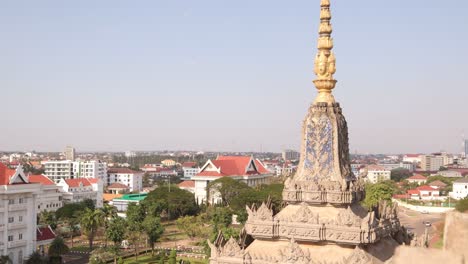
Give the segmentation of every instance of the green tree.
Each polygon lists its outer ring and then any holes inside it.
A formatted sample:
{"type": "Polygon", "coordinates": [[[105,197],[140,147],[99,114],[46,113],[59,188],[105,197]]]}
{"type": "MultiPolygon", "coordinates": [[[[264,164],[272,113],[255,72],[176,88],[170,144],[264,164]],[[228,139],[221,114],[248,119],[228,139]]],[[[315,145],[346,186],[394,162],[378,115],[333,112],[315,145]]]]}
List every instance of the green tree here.
{"type": "Polygon", "coordinates": [[[363,202],[363,204],[368,210],[372,210],[377,207],[380,201],[384,201],[385,200],[391,202],[391,200],[395,190],[389,185],[384,183],[379,183],[375,184],[367,184],[365,188],[366,192],[366,196],[363,202]]]}
{"type": "Polygon", "coordinates": [[[455,209],[460,212],[465,213],[463,212],[468,212],[468,197],[465,197],[465,198],[459,201],[456,206],[455,209]]]}
{"type": "Polygon", "coordinates": [[[190,216],[186,216],[180,218],[176,220],[176,224],[179,230],[183,231],[189,238],[193,240],[195,237],[199,236],[202,232],[203,224],[201,220],[200,222],[200,217],[190,216]]]}
{"type": "Polygon", "coordinates": [[[150,181],[151,175],[147,172],[146,171],[143,175],[142,183],[143,187],[149,187],[150,185],[150,181]]]}
{"type": "Polygon", "coordinates": [[[61,263],[62,257],[63,254],[67,254],[69,251],[69,249],[64,240],[60,237],[56,237],[51,243],[48,250],[48,254],[50,257],[50,261],[53,263],[61,263]]]}
{"type": "Polygon", "coordinates": [[[134,248],[135,258],[136,262],[138,260],[139,246],[140,239],[143,228],[142,224],[145,218],[146,213],[142,204],[131,203],[128,205],[127,212],[128,234],[128,238],[134,248]]]}
{"type": "Polygon", "coordinates": [[[56,216],[54,212],[44,211],[40,213],[39,219],[39,223],[43,225],[47,225],[51,227],[54,231],[57,227],[57,221],[56,216]]]}
{"type": "MultiPolygon", "coordinates": [[[[109,224],[109,223],[113,218],[117,217],[117,209],[113,206],[108,204],[104,204],[104,206],[99,210],[101,210],[104,217],[103,221],[104,223],[104,232],[106,232],[108,228],[109,224]]],[[[107,235],[105,238],[105,245],[107,248],[107,235]]]]}
{"type": "Polygon", "coordinates": [[[25,264],[46,264],[48,263],[47,259],[42,256],[39,252],[35,251],[31,254],[30,254],[28,258],[25,262],[25,264]]]}
{"type": "Polygon", "coordinates": [[[401,168],[396,168],[391,171],[391,180],[396,181],[394,182],[399,182],[408,178],[411,177],[412,173],[407,169],[401,168]]]}
{"type": "Polygon", "coordinates": [[[126,227],[127,225],[125,219],[122,218],[118,216],[110,220],[109,225],[105,232],[106,238],[113,242],[113,248],[115,252],[113,255],[114,255],[114,263],[118,262],[117,261],[117,257],[119,252],[120,246],[122,242],[125,238],[126,232],[126,227]]]}
{"type": "Polygon", "coordinates": [[[236,197],[240,196],[244,191],[249,189],[249,187],[246,183],[233,179],[229,177],[224,177],[211,182],[210,182],[207,187],[208,200],[211,201],[214,195],[219,195],[224,206],[229,206],[232,200],[236,197]]]}
{"type": "Polygon", "coordinates": [[[154,248],[155,244],[160,238],[164,231],[164,229],[162,226],[159,218],[152,215],[147,215],[144,220],[142,224],[143,229],[147,236],[152,250],[152,256],[154,256],[154,248]]]}
{"type": "Polygon", "coordinates": [[[176,262],[177,254],[175,250],[171,250],[168,260],[168,263],[171,264],[176,264],[176,262]]]}
{"type": "Polygon", "coordinates": [[[155,215],[153,216],[162,217],[165,213],[169,219],[176,219],[181,216],[190,215],[195,215],[198,213],[199,209],[194,197],[193,193],[181,189],[174,185],[171,185],[169,190],[169,185],[163,185],[150,192],[146,198],[142,203],[149,213],[155,215]]]}
{"type": "Polygon", "coordinates": [[[92,210],[88,208],[87,208],[81,217],[81,227],[88,239],[89,243],[89,247],[92,251],[93,246],[93,242],[96,235],[99,227],[103,224],[104,218],[102,211],[98,209],[99,210],[92,210]]]}

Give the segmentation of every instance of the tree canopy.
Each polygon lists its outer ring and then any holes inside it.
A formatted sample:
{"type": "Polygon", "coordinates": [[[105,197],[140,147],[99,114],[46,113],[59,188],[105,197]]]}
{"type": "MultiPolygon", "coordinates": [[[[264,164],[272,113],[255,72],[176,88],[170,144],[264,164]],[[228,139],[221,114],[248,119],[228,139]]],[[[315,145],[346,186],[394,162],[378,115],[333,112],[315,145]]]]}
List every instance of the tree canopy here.
{"type": "Polygon", "coordinates": [[[146,198],[141,204],[146,208],[147,212],[155,216],[159,217],[163,214],[167,214],[168,219],[176,219],[182,216],[191,215],[195,215],[199,212],[199,208],[195,201],[193,193],[181,189],[176,186],[163,185],[150,192],[146,198]]]}
{"type": "Polygon", "coordinates": [[[384,183],[378,183],[376,184],[367,184],[365,189],[366,191],[366,196],[363,202],[363,204],[367,209],[371,210],[378,206],[379,202],[385,200],[391,202],[392,197],[395,190],[391,185],[384,183]]]}

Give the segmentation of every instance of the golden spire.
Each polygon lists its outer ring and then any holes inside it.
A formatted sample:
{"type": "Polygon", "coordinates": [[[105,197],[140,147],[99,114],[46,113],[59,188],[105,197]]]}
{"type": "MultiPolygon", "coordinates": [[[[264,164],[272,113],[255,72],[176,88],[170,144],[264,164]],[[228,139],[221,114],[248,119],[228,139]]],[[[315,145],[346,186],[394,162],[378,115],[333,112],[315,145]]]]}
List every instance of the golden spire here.
{"type": "Polygon", "coordinates": [[[332,31],[330,5],[330,0],[321,0],[321,7],[319,32],[318,45],[318,52],[315,61],[314,71],[318,78],[313,82],[318,90],[318,94],[314,102],[335,102],[334,98],[332,94],[332,89],[334,88],[337,81],[334,79],[333,75],[336,71],[335,63],[336,61],[335,57],[332,51],[333,47],[333,40],[331,36],[332,31]]]}

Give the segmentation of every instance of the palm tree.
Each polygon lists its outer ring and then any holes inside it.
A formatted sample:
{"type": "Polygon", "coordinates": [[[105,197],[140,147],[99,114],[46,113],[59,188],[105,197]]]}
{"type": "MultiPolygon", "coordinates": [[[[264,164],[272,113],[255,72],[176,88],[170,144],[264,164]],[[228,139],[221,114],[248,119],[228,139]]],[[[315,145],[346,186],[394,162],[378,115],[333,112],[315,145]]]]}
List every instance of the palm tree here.
{"type": "MultiPolygon", "coordinates": [[[[101,210],[104,217],[104,232],[106,232],[109,226],[109,222],[116,217],[117,217],[117,211],[115,207],[111,205],[107,204],[104,204],[103,208],[99,209],[101,210]]],[[[105,247],[107,247],[107,236],[105,236],[105,247]]]]}
{"type": "Polygon", "coordinates": [[[47,264],[47,260],[39,253],[40,252],[34,251],[28,258],[25,262],[25,264],[47,264]]]}
{"type": "Polygon", "coordinates": [[[13,263],[9,256],[5,255],[1,255],[3,256],[0,256],[0,264],[13,264],[13,263]]]}
{"type": "Polygon", "coordinates": [[[92,250],[93,246],[93,242],[99,227],[103,224],[104,220],[104,216],[102,211],[98,209],[94,210],[91,210],[87,208],[83,214],[81,218],[81,227],[84,232],[88,238],[90,250],[92,250]]]}
{"type": "Polygon", "coordinates": [[[48,251],[48,255],[51,256],[56,257],[60,257],[61,255],[66,254],[69,252],[69,249],[62,237],[56,237],[52,242],[49,247],[48,251]]]}

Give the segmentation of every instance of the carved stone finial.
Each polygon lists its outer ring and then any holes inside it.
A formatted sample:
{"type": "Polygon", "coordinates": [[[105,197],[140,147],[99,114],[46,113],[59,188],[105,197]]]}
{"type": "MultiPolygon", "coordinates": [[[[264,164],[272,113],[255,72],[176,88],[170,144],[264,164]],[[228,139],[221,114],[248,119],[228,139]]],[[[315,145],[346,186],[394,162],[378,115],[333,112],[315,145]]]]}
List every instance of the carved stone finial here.
{"type": "Polygon", "coordinates": [[[315,67],[314,71],[317,76],[317,78],[314,83],[319,93],[315,101],[316,102],[324,102],[331,103],[335,102],[334,98],[331,92],[334,88],[337,82],[332,75],[336,72],[336,60],[332,51],[333,47],[333,40],[331,36],[332,31],[332,26],[330,22],[332,17],[330,9],[330,0],[322,0],[321,3],[320,20],[318,46],[318,52],[315,61],[315,67]]]}

